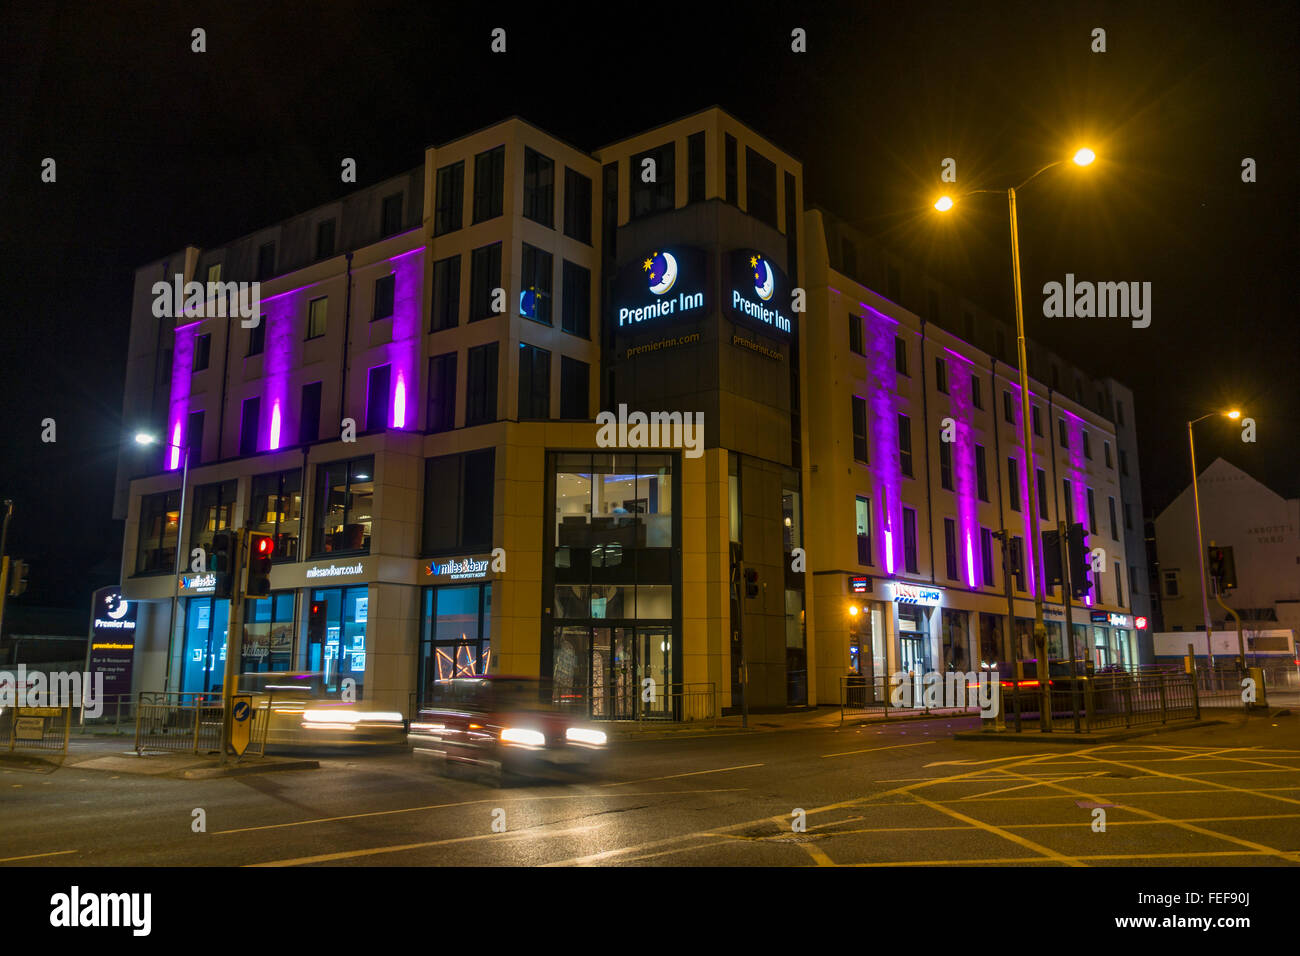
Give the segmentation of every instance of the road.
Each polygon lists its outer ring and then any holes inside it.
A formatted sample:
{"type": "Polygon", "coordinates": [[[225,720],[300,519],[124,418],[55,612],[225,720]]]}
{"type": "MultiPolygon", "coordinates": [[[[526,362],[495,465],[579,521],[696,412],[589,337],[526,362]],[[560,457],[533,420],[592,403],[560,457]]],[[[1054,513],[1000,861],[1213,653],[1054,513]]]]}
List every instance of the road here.
{"type": "Polygon", "coordinates": [[[604,778],[532,783],[497,789],[477,779],[441,776],[426,759],[395,752],[323,757],[320,769],[190,781],[65,768],[51,773],[0,769],[0,866],[298,865],[345,866],[529,865],[762,865],[1271,866],[1300,864],[1300,717],[1254,717],[1225,725],[1173,731],[1113,744],[1031,745],[953,740],[953,731],[973,728],[975,721],[950,718],[833,729],[796,730],[621,743],[604,778]],[[196,809],[201,810],[206,830],[195,832],[196,809]]]}

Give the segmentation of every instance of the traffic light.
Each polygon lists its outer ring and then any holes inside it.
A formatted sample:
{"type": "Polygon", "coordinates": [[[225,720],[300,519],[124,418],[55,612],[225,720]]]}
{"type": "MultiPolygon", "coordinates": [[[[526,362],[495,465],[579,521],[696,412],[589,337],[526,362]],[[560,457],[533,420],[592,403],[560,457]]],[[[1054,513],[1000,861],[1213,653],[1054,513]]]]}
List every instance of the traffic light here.
{"type": "Polygon", "coordinates": [[[744,573],[746,589],[746,596],[753,599],[759,595],[759,579],[758,570],[751,568],[747,568],[744,573]]]}
{"type": "Polygon", "coordinates": [[[1092,585],[1089,575],[1091,568],[1091,561],[1086,539],[1085,527],[1080,523],[1075,523],[1069,529],[1067,535],[1070,580],[1073,596],[1081,598],[1091,592],[1092,585]]]}
{"type": "Polygon", "coordinates": [[[1232,546],[1209,546],[1208,551],[1208,569],[1210,578],[1218,582],[1218,587],[1221,592],[1237,588],[1233,550],[1232,546]]]}
{"type": "Polygon", "coordinates": [[[1051,589],[1062,583],[1063,579],[1061,563],[1060,536],[1059,532],[1054,530],[1046,530],[1041,533],[1042,547],[1042,557],[1044,569],[1044,590],[1051,589]]]}
{"type": "Polygon", "coordinates": [[[17,597],[24,593],[27,588],[27,575],[29,568],[26,562],[20,559],[13,559],[10,563],[8,596],[17,597]]]}
{"type": "Polygon", "coordinates": [[[215,533],[208,552],[208,570],[216,576],[214,596],[217,599],[230,598],[232,590],[232,574],[235,563],[236,533],[232,530],[222,530],[215,533]]]}
{"type": "Polygon", "coordinates": [[[1025,567],[1024,544],[1023,538],[1016,536],[1010,538],[1009,547],[1009,556],[1010,572],[1014,576],[1016,588],[1022,591],[1026,591],[1025,580],[1025,567]]]}
{"type": "Polygon", "coordinates": [[[246,587],[244,593],[246,597],[255,598],[270,596],[270,577],[274,547],[274,542],[270,535],[255,532],[249,534],[249,555],[246,587]]]}

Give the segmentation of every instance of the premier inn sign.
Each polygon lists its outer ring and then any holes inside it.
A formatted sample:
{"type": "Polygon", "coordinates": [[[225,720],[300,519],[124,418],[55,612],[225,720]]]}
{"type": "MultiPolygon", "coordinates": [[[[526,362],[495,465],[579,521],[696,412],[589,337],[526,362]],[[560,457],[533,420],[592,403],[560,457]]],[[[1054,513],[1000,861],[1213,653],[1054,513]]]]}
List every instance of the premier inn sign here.
{"type": "Polygon", "coordinates": [[[793,315],[790,311],[791,289],[784,272],[758,250],[742,249],[731,253],[724,288],[723,307],[731,316],[763,332],[784,338],[792,335],[793,315]]]}
{"type": "Polygon", "coordinates": [[[658,327],[679,319],[700,320],[709,312],[708,278],[708,257],[703,250],[685,246],[668,246],[644,251],[620,270],[616,279],[612,313],[614,330],[622,332],[658,327]]]}

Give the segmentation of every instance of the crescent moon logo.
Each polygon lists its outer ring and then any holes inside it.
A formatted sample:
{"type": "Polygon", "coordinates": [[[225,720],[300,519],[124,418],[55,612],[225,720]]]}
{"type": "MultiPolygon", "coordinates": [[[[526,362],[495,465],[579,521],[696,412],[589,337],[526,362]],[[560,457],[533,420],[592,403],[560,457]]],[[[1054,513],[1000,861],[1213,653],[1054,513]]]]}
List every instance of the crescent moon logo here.
{"type": "Polygon", "coordinates": [[[120,595],[115,595],[104,598],[110,609],[106,613],[107,617],[115,620],[120,619],[125,616],[128,611],[128,602],[120,600],[120,595]]]}
{"type": "Polygon", "coordinates": [[[647,274],[650,291],[657,295],[662,295],[668,292],[674,285],[678,272],[678,266],[675,257],[670,253],[666,252],[660,253],[656,252],[648,259],[643,267],[647,274]]]}
{"type": "Polygon", "coordinates": [[[765,301],[770,300],[774,291],[774,275],[770,266],[763,257],[757,257],[755,268],[755,290],[759,297],[765,301]]]}

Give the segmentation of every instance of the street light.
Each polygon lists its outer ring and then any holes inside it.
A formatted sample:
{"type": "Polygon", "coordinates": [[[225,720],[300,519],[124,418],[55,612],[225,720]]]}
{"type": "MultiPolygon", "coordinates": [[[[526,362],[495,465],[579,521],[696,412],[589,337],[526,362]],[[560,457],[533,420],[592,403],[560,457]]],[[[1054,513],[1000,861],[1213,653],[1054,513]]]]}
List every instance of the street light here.
{"type": "MultiPolygon", "coordinates": [[[[1021,283],[1016,192],[1044,172],[1068,161],[1061,159],[1043,166],[1018,186],[1007,190],[1012,248],[1012,267],[1015,296],[1019,382],[1021,394],[1023,435],[1026,459],[1025,478],[1026,501],[1032,527],[1032,557],[1035,567],[1033,596],[1035,611],[1034,640],[1037,659],[1037,674],[1042,696],[1040,727],[1051,731],[1051,710],[1048,668],[1045,658],[1047,639],[1044,617],[1044,593],[1042,548],[1038,511],[1034,506],[1034,460],[1021,283]]],[[[1094,162],[1097,154],[1085,147],[1077,150],[1072,158],[1075,164],[1082,167],[1094,162]]],[[[934,204],[937,211],[949,212],[956,203],[951,196],[942,196],[934,204]]],[[[1073,632],[1069,636],[1072,677],[1074,669],[1073,632]]],[[[967,195],[1001,190],[971,190],[967,195]]],[[[1070,595],[1062,594],[1068,610],[1070,595]]],[[[1014,632],[1014,621],[1009,621],[1009,626],[1014,632]]]]}
{"type": "Polygon", "coordinates": [[[1200,421],[1219,415],[1235,420],[1241,417],[1240,409],[1209,413],[1187,423],[1193,483],[1195,520],[1203,615],[1207,639],[1207,665],[1212,679],[1214,674],[1214,661],[1205,567],[1205,549],[1203,541],[1199,499],[1198,477],[1195,454],[1193,426],[1200,421]]]}
{"type": "MultiPolygon", "coordinates": [[[[179,587],[186,492],[188,481],[189,445],[181,446],[167,441],[168,446],[183,452],[183,470],[177,534],[175,569],[173,579],[173,591],[169,619],[167,659],[165,667],[164,692],[170,687],[170,675],[174,646],[174,629],[179,593],[179,587]]],[[[135,441],[142,445],[153,445],[159,443],[159,439],[152,434],[140,432],[135,435],[135,441]]]]}

